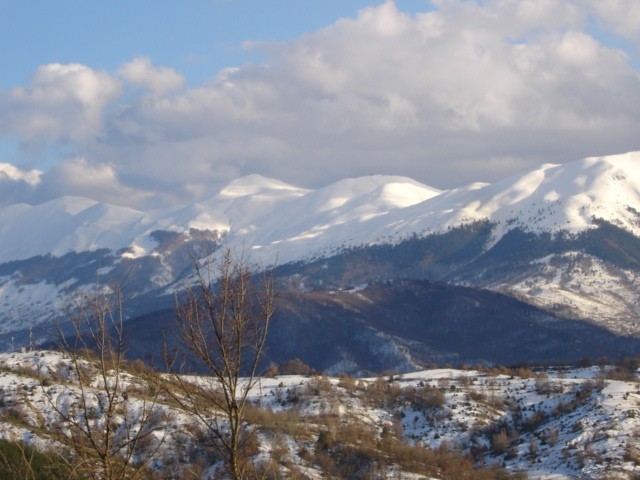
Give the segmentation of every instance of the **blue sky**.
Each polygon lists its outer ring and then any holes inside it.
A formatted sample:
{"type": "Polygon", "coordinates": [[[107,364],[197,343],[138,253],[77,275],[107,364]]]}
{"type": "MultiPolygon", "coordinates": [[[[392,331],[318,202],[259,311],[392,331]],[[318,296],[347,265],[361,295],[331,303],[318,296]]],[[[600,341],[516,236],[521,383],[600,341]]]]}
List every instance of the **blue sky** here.
{"type": "MultiPolygon", "coordinates": [[[[3,0],[0,10],[0,38],[3,44],[12,47],[0,49],[0,62],[5,65],[0,86],[6,88],[26,82],[37,66],[48,63],[82,63],[99,69],[112,70],[134,57],[143,56],[151,58],[154,63],[172,67],[184,73],[189,85],[195,85],[210,79],[221,68],[240,65],[261,60],[260,56],[246,51],[242,46],[245,41],[287,41],[331,24],[338,18],[355,16],[359,10],[377,2],[369,0],[187,0],[182,2],[173,0],[3,0]]],[[[396,5],[404,11],[413,12],[426,9],[430,4],[425,0],[398,0],[396,5]]]]}
{"type": "Polygon", "coordinates": [[[0,5],[0,66],[0,203],[43,202],[61,195],[81,195],[133,207],[190,202],[210,195],[232,179],[254,172],[312,189],[342,178],[373,174],[405,175],[438,188],[451,188],[475,181],[492,181],[546,164],[640,149],[640,1],[603,2],[599,0],[269,0],[188,0],[183,2],[151,0],[4,0],[0,5]]]}

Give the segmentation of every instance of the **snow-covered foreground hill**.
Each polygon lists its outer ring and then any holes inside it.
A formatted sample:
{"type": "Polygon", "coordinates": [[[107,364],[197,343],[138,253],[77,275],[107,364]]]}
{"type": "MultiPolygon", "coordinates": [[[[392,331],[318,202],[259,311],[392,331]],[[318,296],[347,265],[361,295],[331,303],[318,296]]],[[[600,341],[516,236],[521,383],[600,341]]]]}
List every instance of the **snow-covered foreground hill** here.
{"type": "MultiPolygon", "coordinates": [[[[247,418],[259,430],[253,463],[274,467],[282,478],[345,478],[342,462],[352,462],[349,478],[421,478],[442,479],[459,478],[448,462],[465,463],[453,450],[480,466],[501,465],[513,474],[535,479],[565,479],[586,478],[631,479],[640,474],[640,386],[634,364],[615,367],[608,366],[561,369],[481,371],[448,369],[428,370],[398,376],[366,378],[289,375],[261,379],[249,397],[253,406],[247,418]],[[418,446],[439,449],[440,454],[429,454],[418,446]]],[[[39,449],[65,449],[57,432],[64,428],[54,406],[78,407],[79,390],[70,372],[69,357],[55,352],[34,352],[0,354],[0,438],[27,443],[39,449]]],[[[167,478],[179,478],[189,469],[204,478],[215,473],[215,461],[198,434],[197,422],[168,399],[160,395],[153,436],[164,440],[149,466],[167,478]]],[[[132,367],[124,377],[129,395],[121,400],[125,412],[134,412],[149,395],[146,372],[141,378],[132,367]]],[[[95,379],[96,405],[91,404],[91,419],[99,419],[99,381],[95,379]]]]}

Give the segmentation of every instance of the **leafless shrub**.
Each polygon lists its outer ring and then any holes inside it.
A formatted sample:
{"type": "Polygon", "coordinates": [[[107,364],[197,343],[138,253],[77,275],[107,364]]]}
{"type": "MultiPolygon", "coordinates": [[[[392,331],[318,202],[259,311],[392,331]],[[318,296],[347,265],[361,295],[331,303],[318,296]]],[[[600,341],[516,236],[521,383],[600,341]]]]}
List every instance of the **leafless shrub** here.
{"type": "Polygon", "coordinates": [[[252,405],[247,405],[245,414],[245,418],[247,422],[253,425],[259,426],[264,430],[276,433],[283,433],[295,437],[304,436],[308,431],[305,421],[298,412],[294,410],[282,411],[276,411],[269,409],[258,408],[252,405]]]}
{"type": "Polygon", "coordinates": [[[69,375],[75,382],[75,386],[59,390],[43,386],[43,391],[50,407],[56,415],[58,439],[71,449],[74,471],[78,478],[91,478],[104,480],[141,478],[147,475],[147,467],[159,449],[164,437],[154,435],[164,430],[165,426],[157,411],[157,395],[146,398],[131,398],[123,371],[125,348],[125,340],[123,330],[122,297],[119,287],[112,287],[112,294],[101,292],[91,295],[85,294],[66,307],[73,329],[72,337],[60,333],[60,347],[68,357],[69,375]]]}
{"type": "Polygon", "coordinates": [[[491,447],[494,453],[500,455],[506,452],[509,443],[507,433],[505,429],[503,429],[498,432],[492,435],[491,440],[491,447]]]}

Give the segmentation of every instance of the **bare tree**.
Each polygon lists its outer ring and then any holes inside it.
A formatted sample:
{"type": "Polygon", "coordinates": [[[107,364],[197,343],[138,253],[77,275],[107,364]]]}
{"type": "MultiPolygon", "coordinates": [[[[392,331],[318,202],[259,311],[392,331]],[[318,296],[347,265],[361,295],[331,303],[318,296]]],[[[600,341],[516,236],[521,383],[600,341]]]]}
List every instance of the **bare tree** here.
{"type": "Polygon", "coordinates": [[[79,478],[89,478],[107,480],[140,478],[147,474],[146,469],[162,444],[165,426],[157,402],[161,388],[157,383],[159,377],[151,375],[143,379],[143,385],[136,385],[133,377],[125,374],[125,341],[121,291],[117,286],[102,292],[84,295],[67,306],[67,312],[71,322],[73,332],[69,335],[60,334],[60,346],[68,359],[70,386],[61,391],[56,387],[48,387],[49,382],[42,382],[49,404],[56,417],[55,423],[62,443],[70,447],[74,469],[79,478]]]}
{"type": "Polygon", "coordinates": [[[196,418],[204,428],[212,444],[225,461],[234,480],[246,478],[248,470],[248,459],[253,441],[250,429],[246,424],[245,418],[248,395],[258,380],[256,374],[265,344],[269,325],[275,310],[275,296],[272,276],[268,274],[261,276],[260,280],[254,280],[250,266],[243,258],[237,259],[228,248],[223,251],[215,269],[208,263],[203,267],[195,261],[197,284],[185,292],[183,298],[177,302],[177,317],[185,346],[204,366],[210,376],[200,377],[190,383],[178,374],[173,377],[181,395],[176,396],[183,408],[196,418]]]}

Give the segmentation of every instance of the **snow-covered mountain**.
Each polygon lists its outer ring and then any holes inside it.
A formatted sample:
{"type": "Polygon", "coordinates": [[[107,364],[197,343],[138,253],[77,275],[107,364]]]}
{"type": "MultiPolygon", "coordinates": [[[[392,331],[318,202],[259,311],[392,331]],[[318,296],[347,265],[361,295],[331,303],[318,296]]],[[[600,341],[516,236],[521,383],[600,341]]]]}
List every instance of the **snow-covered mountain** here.
{"type": "Polygon", "coordinates": [[[371,229],[361,230],[373,218],[410,206],[437,195],[438,191],[404,177],[374,176],[340,181],[319,190],[310,191],[257,175],[251,175],[234,181],[212,197],[167,211],[142,211],[105,204],[79,197],[65,197],[37,205],[18,204],[0,209],[0,262],[28,259],[34,256],[50,254],[60,256],[70,252],[92,251],[104,248],[117,251],[127,257],[151,254],[156,246],[151,234],[156,231],[187,232],[191,229],[214,231],[226,235],[230,245],[242,243],[265,251],[283,261],[294,260],[352,238],[368,238],[372,233],[371,229]]]}
{"type": "Polygon", "coordinates": [[[319,190],[308,190],[257,175],[251,175],[234,181],[211,197],[166,211],[142,211],[110,205],[79,197],[64,197],[38,205],[16,204],[0,209],[0,262],[25,259],[38,255],[54,255],[106,248],[116,251],[127,249],[138,255],[151,254],[154,242],[147,241],[153,231],[185,232],[192,228],[226,233],[229,245],[240,244],[249,245],[270,260],[276,257],[280,263],[301,259],[336,247],[378,242],[398,241],[414,234],[437,233],[458,225],[486,219],[501,226],[495,233],[496,241],[507,231],[516,227],[535,232],[578,232],[594,227],[594,217],[605,220],[640,235],[640,187],[640,151],[627,154],[587,159],[562,165],[544,165],[536,170],[491,184],[474,184],[450,190],[441,191],[405,177],[377,175],[339,181],[319,190]]]}
{"type": "Polygon", "coordinates": [[[345,288],[398,278],[426,279],[482,288],[504,293],[564,317],[590,320],[621,334],[640,334],[640,307],[637,295],[640,279],[640,217],[640,151],[627,154],[586,159],[561,165],[545,165],[535,170],[491,184],[477,183],[443,192],[405,177],[378,175],[342,180],[320,189],[309,190],[257,175],[241,178],[197,202],[165,210],[141,211],[75,197],[65,197],[37,205],[18,204],[0,207],[0,332],[18,331],[56,318],[64,298],[98,283],[125,282],[133,304],[132,317],[166,305],[157,299],[174,290],[189,274],[194,251],[201,257],[212,253],[222,242],[231,248],[248,252],[258,267],[278,263],[281,277],[288,276],[285,284],[303,290],[318,288],[345,288]]]}

